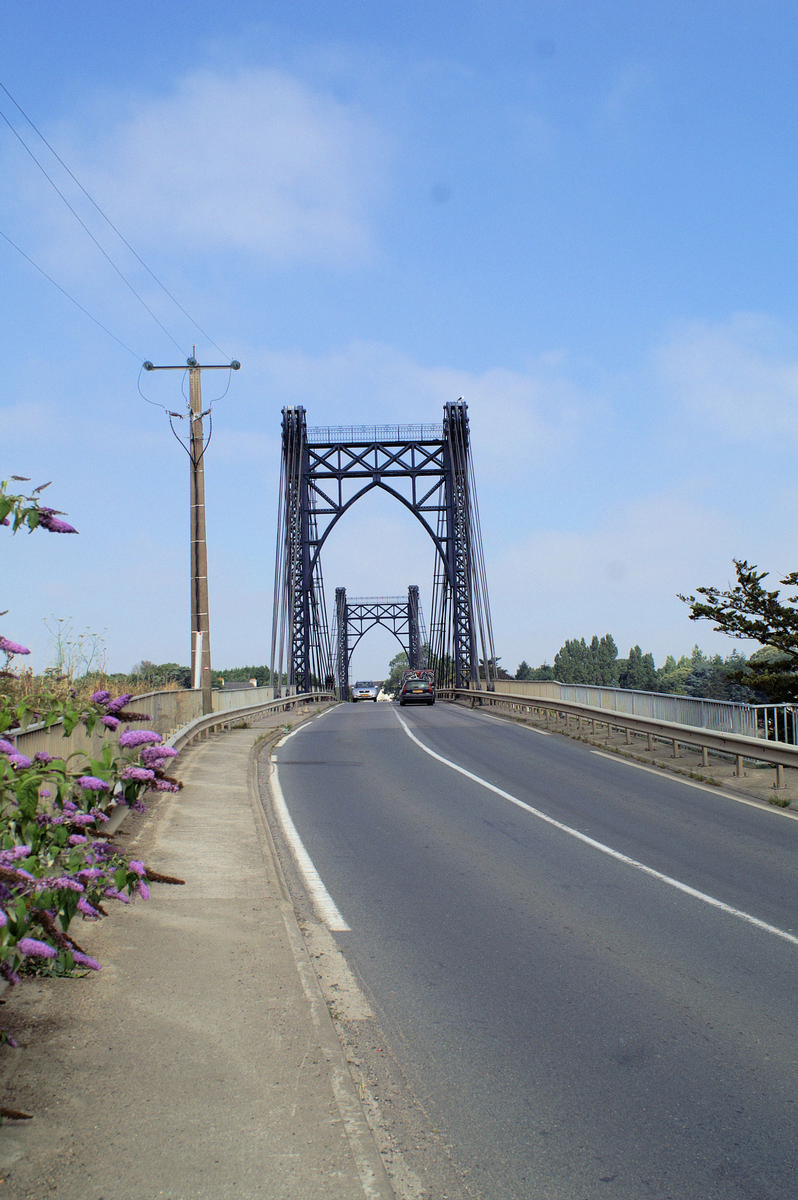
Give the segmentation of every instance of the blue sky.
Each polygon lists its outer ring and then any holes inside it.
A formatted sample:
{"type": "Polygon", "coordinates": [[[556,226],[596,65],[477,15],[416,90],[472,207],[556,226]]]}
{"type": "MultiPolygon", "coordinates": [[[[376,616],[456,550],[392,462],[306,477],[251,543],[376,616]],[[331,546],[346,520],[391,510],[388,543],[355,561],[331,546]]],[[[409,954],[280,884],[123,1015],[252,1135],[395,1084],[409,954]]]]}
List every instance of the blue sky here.
{"type": "MultiPolygon", "coordinates": [[[[80,537],[4,537],[0,590],[4,635],[31,647],[37,669],[51,662],[53,621],[102,636],[109,670],[189,658],[188,464],[163,410],[185,408],[179,372],[140,378],[140,362],[183,363],[195,344],[200,362],[242,361],[237,375],[206,374],[203,400],[213,403],[213,436],[205,459],[213,664],[222,668],[269,660],[282,407],[304,404],[310,425],[439,422],[444,403],[463,397],[468,405],[496,647],[504,666],[550,661],[565,639],[612,633],[623,656],[636,642],[661,665],[667,653],[731,652],[736,644],[691,621],[676,593],[732,580],[734,557],[745,557],[777,577],[798,565],[793,528],[798,496],[798,265],[796,261],[798,17],[787,0],[602,0],[390,5],[360,2],[58,3],[0,6],[0,81],[140,258],[132,256],[2,91],[0,131],[0,474],[29,475],[80,531],[80,537]],[[114,264],[108,262],[15,135],[20,135],[114,264]]],[[[324,549],[327,598],[343,585],[351,597],[401,595],[415,582],[429,611],[433,547],[405,509],[377,496],[353,509],[324,549]]],[[[377,630],[356,650],[354,675],[381,677],[397,645],[377,630]]]]}

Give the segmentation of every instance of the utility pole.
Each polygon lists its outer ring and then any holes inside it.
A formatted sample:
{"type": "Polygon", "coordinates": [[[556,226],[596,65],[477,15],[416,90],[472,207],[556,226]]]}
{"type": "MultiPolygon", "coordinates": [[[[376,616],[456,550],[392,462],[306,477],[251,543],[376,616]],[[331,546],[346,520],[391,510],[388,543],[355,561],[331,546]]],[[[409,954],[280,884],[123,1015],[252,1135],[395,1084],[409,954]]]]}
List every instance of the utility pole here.
{"type": "MultiPolygon", "coordinates": [[[[211,714],[212,706],[208,579],[205,511],[204,454],[206,447],[203,430],[203,417],[209,415],[202,410],[201,387],[201,371],[206,370],[239,370],[241,364],[235,360],[228,364],[200,365],[193,354],[183,366],[155,366],[148,361],[143,364],[145,371],[189,369],[189,416],[190,428],[188,445],[180,439],[172,425],[173,431],[188,452],[190,463],[190,558],[191,602],[191,675],[192,687],[202,691],[202,715],[211,714]]],[[[183,418],[184,414],[169,412],[170,424],[175,417],[183,418]]]]}

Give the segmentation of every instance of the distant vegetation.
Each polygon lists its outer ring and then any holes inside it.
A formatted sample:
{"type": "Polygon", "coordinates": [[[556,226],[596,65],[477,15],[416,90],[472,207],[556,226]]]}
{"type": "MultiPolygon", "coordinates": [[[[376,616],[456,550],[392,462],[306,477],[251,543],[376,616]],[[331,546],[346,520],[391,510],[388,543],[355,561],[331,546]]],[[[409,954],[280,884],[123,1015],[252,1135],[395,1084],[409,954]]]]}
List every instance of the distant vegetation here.
{"type": "MultiPolygon", "coordinates": [[[[658,668],[651,653],[642,651],[639,645],[632,646],[626,658],[619,658],[616,643],[609,633],[600,638],[594,635],[588,643],[584,638],[567,640],[554,657],[553,663],[532,668],[525,660],[521,662],[514,676],[516,680],[557,680],[563,683],[601,685],[611,687],[743,702],[766,699],[744,682],[749,673],[748,660],[736,652],[724,659],[719,654],[709,657],[695,644],[689,657],[668,655],[663,665],[658,668]]],[[[505,673],[503,678],[514,678],[505,673]]]]}

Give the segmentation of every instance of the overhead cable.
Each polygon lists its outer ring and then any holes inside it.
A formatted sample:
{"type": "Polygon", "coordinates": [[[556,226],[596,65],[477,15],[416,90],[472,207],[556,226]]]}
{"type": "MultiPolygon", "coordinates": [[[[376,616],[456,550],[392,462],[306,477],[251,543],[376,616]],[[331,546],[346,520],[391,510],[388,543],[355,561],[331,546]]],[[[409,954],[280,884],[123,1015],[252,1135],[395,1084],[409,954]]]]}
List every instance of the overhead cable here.
{"type": "MultiPolygon", "coordinates": [[[[87,190],[4,84],[0,80],[0,88],[101,217],[166,296],[208,342],[216,348],[225,358],[229,357],[181,304],[151,269],[87,190]]],[[[177,349],[182,352],[183,348],[125,276],[91,232],[22,137],[5,115],[0,112],[0,116],[41,171],[72,214],[121,279],[177,349]]]]}
{"type": "Polygon", "coordinates": [[[6,234],[0,229],[0,236],[36,270],[86,316],[121,347],[140,361],[141,357],[114,334],[74,297],[42,268],[6,234]]]}

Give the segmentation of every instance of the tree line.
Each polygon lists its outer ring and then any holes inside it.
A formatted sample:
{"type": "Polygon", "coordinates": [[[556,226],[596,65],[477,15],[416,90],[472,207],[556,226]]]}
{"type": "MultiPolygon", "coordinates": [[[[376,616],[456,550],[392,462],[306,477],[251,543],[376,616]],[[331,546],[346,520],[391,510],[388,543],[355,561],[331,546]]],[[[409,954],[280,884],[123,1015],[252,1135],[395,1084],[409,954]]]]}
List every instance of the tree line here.
{"type": "Polygon", "coordinates": [[[595,634],[588,642],[584,638],[567,640],[554,656],[553,663],[532,667],[524,660],[520,663],[513,678],[498,668],[499,678],[522,680],[555,680],[567,684],[582,684],[746,702],[756,698],[753,690],[740,680],[747,668],[747,659],[735,651],[725,659],[719,654],[708,656],[695,644],[690,655],[668,655],[663,665],[657,668],[652,652],[643,652],[639,645],[632,646],[626,658],[619,657],[617,645],[610,633],[600,638],[595,634]]]}
{"type": "Polygon", "coordinates": [[[516,672],[515,679],[555,679],[565,683],[589,683],[742,702],[783,703],[798,701],[798,570],[783,575],[779,582],[792,592],[782,599],[781,591],[763,586],[769,574],[743,559],[733,559],[736,581],[723,589],[714,585],[698,587],[695,594],[678,594],[678,598],[689,607],[691,621],[710,621],[716,632],[758,644],[759,649],[748,657],[735,651],[724,659],[718,654],[707,658],[696,644],[690,656],[668,656],[663,666],[657,669],[652,655],[635,644],[626,659],[618,659],[616,643],[609,634],[586,643],[584,639],[567,641],[556,654],[553,664],[532,668],[523,661],[516,672]]]}

